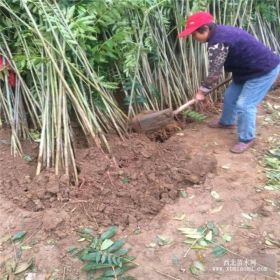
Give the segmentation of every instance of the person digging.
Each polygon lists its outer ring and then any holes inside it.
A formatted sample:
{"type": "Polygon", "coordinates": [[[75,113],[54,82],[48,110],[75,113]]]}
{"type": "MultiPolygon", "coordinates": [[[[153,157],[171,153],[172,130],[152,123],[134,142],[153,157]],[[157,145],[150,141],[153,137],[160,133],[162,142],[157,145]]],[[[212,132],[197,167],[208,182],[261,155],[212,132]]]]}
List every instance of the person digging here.
{"type": "Polygon", "coordinates": [[[256,136],[256,120],[257,106],[264,98],[277,78],[280,72],[280,58],[267,47],[247,32],[239,28],[230,26],[216,24],[212,15],[207,12],[198,12],[188,17],[185,29],[177,35],[182,38],[192,34],[192,38],[202,43],[208,43],[209,73],[197,92],[195,96],[196,101],[203,101],[216,83],[224,67],[225,71],[232,73],[232,82],[225,92],[224,97],[223,111],[220,118],[209,123],[210,128],[233,128],[237,127],[239,141],[229,150],[234,153],[242,153],[251,147],[254,143],[256,136]]]}

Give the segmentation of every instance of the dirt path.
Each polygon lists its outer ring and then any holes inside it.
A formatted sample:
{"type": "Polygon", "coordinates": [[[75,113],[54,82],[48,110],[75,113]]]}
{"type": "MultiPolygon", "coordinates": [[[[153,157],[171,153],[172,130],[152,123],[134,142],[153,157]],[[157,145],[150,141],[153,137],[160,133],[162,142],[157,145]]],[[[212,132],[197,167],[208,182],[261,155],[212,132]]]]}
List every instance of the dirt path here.
{"type": "MultiPolygon", "coordinates": [[[[223,266],[224,261],[239,260],[243,256],[251,260],[258,258],[267,259],[272,267],[280,261],[279,248],[265,245],[266,237],[271,234],[276,237],[280,235],[278,202],[280,201],[279,193],[268,191],[257,191],[265,183],[265,175],[259,161],[268,147],[279,140],[279,127],[266,122],[268,115],[262,109],[258,121],[258,141],[253,149],[241,155],[235,155],[229,152],[229,147],[235,143],[235,133],[230,130],[212,130],[204,124],[190,124],[185,130],[178,133],[162,144],[149,142],[143,138],[133,138],[134,147],[130,141],[126,147],[118,143],[115,148],[119,156],[117,160],[119,166],[117,170],[95,150],[84,150],[79,154],[81,167],[81,183],[79,192],[66,187],[68,178],[59,179],[47,173],[33,180],[35,165],[32,161],[28,162],[10,157],[7,134],[1,132],[0,153],[0,225],[0,276],[9,260],[21,259],[26,261],[35,256],[35,268],[32,279],[86,279],[85,275],[80,272],[81,262],[66,253],[68,247],[77,243],[78,237],[76,230],[81,226],[91,227],[97,230],[116,221],[123,231],[118,235],[126,237],[132,254],[137,257],[136,262],[140,266],[129,273],[139,279],[195,279],[189,269],[194,261],[198,260],[209,270],[200,274],[201,279],[274,279],[275,274],[270,273],[268,278],[260,274],[220,273],[211,271],[216,266],[223,266]],[[227,254],[216,263],[210,247],[205,250],[189,250],[190,246],[182,242],[186,239],[177,229],[184,227],[198,227],[211,221],[220,231],[219,236],[226,234],[233,239],[229,242],[222,243],[235,254],[227,254]],[[23,246],[20,251],[7,240],[7,235],[11,235],[20,230],[27,231],[23,246]],[[162,237],[161,242],[170,244],[159,246],[157,235],[162,237]],[[185,197],[178,198],[178,190],[182,190],[185,197]],[[93,168],[95,177],[89,175],[93,168]],[[244,224],[252,226],[244,230],[244,224]],[[109,205],[110,201],[116,201],[114,205],[109,205]],[[100,164],[94,166],[97,159],[100,164]],[[130,197],[124,196],[129,191],[130,197]],[[185,171],[180,171],[181,165],[185,171]]],[[[27,153],[32,156],[36,155],[35,147],[27,146],[27,153]]],[[[23,274],[15,279],[25,279],[23,274]]]]}

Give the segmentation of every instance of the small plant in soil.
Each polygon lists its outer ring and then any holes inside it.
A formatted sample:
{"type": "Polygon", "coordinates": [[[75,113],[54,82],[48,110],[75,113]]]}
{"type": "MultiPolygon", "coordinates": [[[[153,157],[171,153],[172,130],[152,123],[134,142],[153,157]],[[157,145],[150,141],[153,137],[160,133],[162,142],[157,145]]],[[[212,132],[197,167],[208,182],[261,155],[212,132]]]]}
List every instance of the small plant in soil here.
{"type": "Polygon", "coordinates": [[[90,279],[103,280],[132,280],[136,278],[129,276],[123,275],[129,270],[137,266],[133,262],[135,258],[128,255],[129,249],[123,248],[126,241],[123,239],[115,240],[111,240],[117,232],[117,226],[112,226],[103,233],[98,235],[94,235],[91,229],[84,229],[80,232],[81,238],[79,241],[86,241],[87,245],[82,248],[72,247],[67,250],[74,256],[78,256],[81,261],[85,263],[82,270],[87,272],[89,277],[97,276],[90,279]]]}

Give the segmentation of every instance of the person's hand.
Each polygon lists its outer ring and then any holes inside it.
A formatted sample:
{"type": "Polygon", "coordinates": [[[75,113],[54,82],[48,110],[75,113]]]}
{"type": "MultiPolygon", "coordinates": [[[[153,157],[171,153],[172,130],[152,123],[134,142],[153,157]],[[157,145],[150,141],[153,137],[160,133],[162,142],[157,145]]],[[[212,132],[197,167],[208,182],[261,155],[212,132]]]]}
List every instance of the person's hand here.
{"type": "Polygon", "coordinates": [[[205,94],[200,90],[198,91],[197,92],[195,96],[195,100],[199,102],[200,101],[206,100],[205,99],[205,94]]]}

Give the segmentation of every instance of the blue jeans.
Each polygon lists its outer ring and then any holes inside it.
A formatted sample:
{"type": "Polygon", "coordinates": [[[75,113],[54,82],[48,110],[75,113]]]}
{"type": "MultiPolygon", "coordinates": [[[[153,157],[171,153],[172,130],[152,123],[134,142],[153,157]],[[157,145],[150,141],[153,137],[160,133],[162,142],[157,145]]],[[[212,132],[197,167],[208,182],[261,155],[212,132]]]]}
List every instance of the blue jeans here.
{"type": "Polygon", "coordinates": [[[267,74],[258,78],[252,79],[245,82],[241,84],[233,82],[228,88],[225,93],[224,100],[224,106],[222,115],[220,121],[221,124],[228,125],[235,124],[237,120],[237,125],[239,140],[241,142],[247,142],[256,138],[256,118],[257,106],[263,99],[266,95],[277,78],[280,72],[280,63],[277,67],[267,74]]]}

